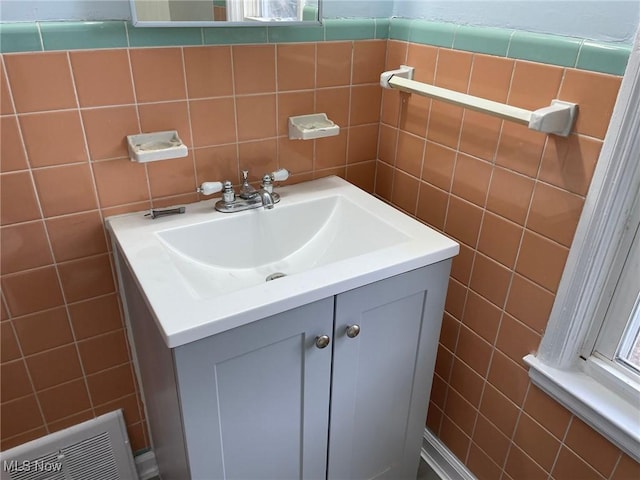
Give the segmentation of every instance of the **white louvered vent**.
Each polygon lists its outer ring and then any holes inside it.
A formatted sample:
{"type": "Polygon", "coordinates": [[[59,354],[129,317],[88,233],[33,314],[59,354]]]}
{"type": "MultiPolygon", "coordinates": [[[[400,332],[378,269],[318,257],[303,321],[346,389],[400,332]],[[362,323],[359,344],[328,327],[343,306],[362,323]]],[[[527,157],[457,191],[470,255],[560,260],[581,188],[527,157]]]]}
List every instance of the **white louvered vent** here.
{"type": "Polygon", "coordinates": [[[0,453],[1,467],[0,479],[5,480],[134,480],[138,478],[132,456],[122,412],[118,410],[24,444],[0,453]]]}

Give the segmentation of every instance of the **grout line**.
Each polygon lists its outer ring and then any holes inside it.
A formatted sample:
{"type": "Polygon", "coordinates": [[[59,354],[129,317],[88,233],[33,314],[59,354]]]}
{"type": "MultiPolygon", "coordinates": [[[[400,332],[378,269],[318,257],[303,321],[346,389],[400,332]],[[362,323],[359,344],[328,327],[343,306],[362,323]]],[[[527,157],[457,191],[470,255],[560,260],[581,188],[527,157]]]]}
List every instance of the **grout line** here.
{"type": "MultiPolygon", "coordinates": [[[[189,130],[189,139],[190,145],[189,152],[191,156],[191,161],[193,169],[193,179],[194,183],[193,186],[197,188],[198,182],[198,174],[196,160],[195,150],[193,147],[194,144],[192,123],[190,107],[190,96],[188,86],[184,47],[181,47],[181,57],[183,68],[183,76],[186,99],[187,119],[189,130]]],[[[152,207],[153,207],[155,198],[151,197],[152,207]]],[[[116,280],[116,286],[117,284],[117,278],[116,280]]]]}
{"type": "MultiPolygon", "coordinates": [[[[77,382],[82,379],[86,383],[88,377],[94,376],[101,373],[117,369],[131,363],[130,361],[119,363],[120,364],[110,366],[101,370],[91,373],[82,377],[77,377],[52,385],[36,390],[34,387],[33,396],[34,394],[39,404],[39,400],[37,394],[43,392],[48,392],[57,388],[77,382]]],[[[91,407],[85,410],[95,410],[89,391],[87,391],[91,407]]],[[[43,415],[44,422],[43,425],[48,431],[48,423],[52,423],[58,421],[58,418],[52,422],[47,422],[43,415]]],[[[21,396],[3,403],[7,403],[22,398],[26,398],[32,394],[27,394],[28,395],[21,396]]],[[[73,343],[69,343],[55,348],[61,348],[70,346],[73,343]]],[[[109,403],[114,400],[110,400],[95,406],[100,406],[109,403]]],[[[25,362],[25,367],[30,378],[31,376],[26,364],[26,359],[25,362]]],[[[132,392],[124,396],[134,395],[137,392],[132,392]]],[[[75,412],[69,416],[72,416],[81,412],[75,412]]],[[[54,350],[55,349],[50,349],[46,352],[54,350]]],[[[34,354],[29,357],[37,355],[38,354],[34,354]]]]}
{"type": "MultiPolygon", "coordinates": [[[[9,97],[11,108],[13,113],[7,115],[7,116],[11,115],[15,115],[17,120],[18,114],[10,82],[7,68],[5,60],[4,55],[0,55],[0,63],[2,67],[0,74],[4,73],[4,79],[6,83],[7,93],[9,97]]],[[[24,147],[24,142],[22,142],[22,143],[24,147]]],[[[6,115],[2,115],[3,117],[6,115]]],[[[22,134],[21,137],[22,140],[22,134]]]]}
{"type": "MultiPolygon", "coordinates": [[[[133,69],[133,63],[131,60],[131,49],[127,49],[127,53],[129,64],[130,78],[131,82],[134,100],[136,107],[136,114],[138,125],[138,132],[142,132],[142,129],[139,105],[138,101],[136,87],[135,77],[133,69]]],[[[150,179],[149,174],[149,164],[144,162],[143,166],[144,170],[147,189],[147,201],[151,207],[153,205],[152,198],[150,179]]]]}
{"type": "MultiPolygon", "coordinates": [[[[118,328],[87,337],[79,340],[73,340],[69,342],[57,345],[27,354],[23,354],[24,360],[31,358],[72,345],[75,343],[79,344],[96,338],[103,337],[114,334],[116,332],[125,330],[125,326],[119,326],[118,328]]],[[[14,320],[20,321],[22,319],[29,316],[39,314],[45,312],[50,312],[64,307],[64,305],[59,305],[59,306],[39,312],[15,318],[14,320]]],[[[53,388],[61,384],[77,380],[76,378],[40,390],[40,391],[53,388]]],[[[73,337],[74,332],[72,328],[72,324],[70,321],[70,331],[73,337]]],[[[98,372],[94,372],[90,374],[97,373],[98,372]]]]}
{"type": "Polygon", "coordinates": [[[0,290],[0,302],[4,308],[4,312],[5,311],[7,315],[7,319],[3,320],[4,321],[8,321],[13,319],[14,318],[9,309],[9,306],[5,296],[4,291],[0,290]]]}
{"type": "Polygon", "coordinates": [[[458,31],[461,26],[460,24],[455,24],[454,28],[453,33],[451,44],[449,48],[454,49],[454,47],[456,40],[458,32],[458,31]]]}
{"type": "MultiPolygon", "coordinates": [[[[429,129],[431,121],[431,113],[432,99],[428,99],[428,107],[425,135],[422,156],[421,162],[419,179],[418,192],[416,198],[415,211],[415,215],[417,218],[418,209],[420,202],[420,193],[422,190],[422,179],[426,162],[427,162],[427,145],[429,142],[428,138],[429,129]]],[[[435,76],[436,70],[434,70],[433,78],[430,80],[433,85],[435,82],[435,76]]],[[[409,49],[407,45],[405,63],[406,64],[408,60],[408,51],[409,49]]],[[[437,70],[437,62],[439,55],[439,51],[437,51],[435,64],[437,70]]],[[[446,218],[446,211],[445,216],[446,218]]]]}
{"type": "MultiPolygon", "coordinates": [[[[384,89],[381,94],[381,99],[380,104],[379,115],[378,130],[377,135],[376,156],[374,172],[373,177],[373,193],[375,194],[378,178],[378,162],[380,159],[381,133],[382,129],[382,117],[384,106],[384,89]]],[[[387,60],[389,51],[389,43],[388,40],[385,44],[384,53],[384,67],[386,71],[387,60]]],[[[316,59],[316,70],[317,68],[317,57],[316,59]]]]}
{"type": "Polygon", "coordinates": [[[41,26],[41,22],[35,22],[36,27],[41,50],[43,52],[45,51],[44,42],[44,40],[42,34],[41,26]]]}
{"type": "Polygon", "coordinates": [[[129,33],[128,23],[130,22],[124,21],[124,27],[126,43],[126,47],[127,49],[132,48],[131,45],[129,33]]]}
{"type": "MultiPolygon", "coordinates": [[[[351,118],[354,85],[353,82],[355,58],[355,41],[351,40],[344,41],[350,45],[350,60],[349,71],[348,98],[347,121],[346,125],[343,130],[346,130],[345,148],[344,157],[339,165],[327,168],[338,168],[336,169],[344,168],[344,176],[346,179],[346,173],[349,155],[349,149],[351,141],[351,129],[355,126],[351,124],[352,119],[351,118]]],[[[315,172],[314,177],[315,179],[315,172]]]]}
{"type": "MultiPolygon", "coordinates": [[[[111,370],[115,370],[116,368],[120,368],[126,365],[131,365],[131,374],[133,375],[134,383],[137,383],[137,378],[134,371],[131,357],[127,347],[127,361],[106,367],[99,370],[94,371],[86,375],[88,377],[94,376],[111,370]]],[[[128,343],[126,331],[123,327],[122,331],[128,348],[128,343]]],[[[135,390],[127,395],[133,395],[137,392],[135,390]]],[[[115,330],[109,333],[113,334],[119,330],[115,330]]],[[[103,403],[108,403],[113,400],[108,401],[103,403]]],[[[98,404],[94,406],[104,405],[102,404],[98,404]]],[[[90,338],[95,338],[94,336],[90,338]]]]}
{"type": "MultiPolygon", "coordinates": [[[[509,439],[509,444],[502,467],[502,471],[505,472],[506,470],[506,465],[512,449],[515,444],[515,436],[519,426],[520,420],[524,412],[524,404],[528,396],[529,392],[531,388],[531,382],[528,383],[527,389],[523,398],[522,405],[517,405],[518,409],[518,413],[514,425],[513,430],[509,439]]],[[[532,459],[537,466],[539,464],[532,459]]],[[[523,452],[528,456],[529,456],[527,452],[523,452]]],[[[541,467],[543,471],[547,471],[541,467]]]]}
{"type": "MultiPolygon", "coordinates": [[[[451,179],[449,183],[447,202],[445,213],[445,217],[443,220],[443,232],[445,229],[448,221],[450,205],[451,195],[453,195],[453,187],[455,176],[455,172],[460,151],[459,149],[462,129],[462,125],[464,121],[464,108],[463,111],[463,115],[461,121],[457,144],[455,148],[447,147],[455,151],[454,159],[452,167],[451,179]]],[[[440,51],[440,47],[437,50],[436,64],[436,68],[434,74],[434,86],[436,82],[440,51]]],[[[471,267],[473,269],[473,261],[471,267]]],[[[430,110],[429,115],[430,117],[431,112],[430,110]]],[[[466,303],[466,296],[465,298],[465,305],[466,303]]],[[[468,91],[469,82],[467,88],[468,91]]],[[[470,77],[468,81],[470,82],[470,77]]]]}
{"type": "MultiPolygon", "coordinates": [[[[280,153],[281,147],[280,143],[277,139],[280,129],[279,103],[280,94],[279,75],[278,54],[282,44],[275,43],[273,44],[274,60],[275,90],[274,99],[275,97],[275,118],[274,118],[276,138],[275,147],[275,159],[273,159],[277,170],[280,166],[280,153]]],[[[270,29],[267,26],[267,36],[269,36],[270,29]]],[[[314,93],[314,108],[315,106],[315,91],[314,93]]],[[[291,43],[290,45],[295,45],[295,43],[291,43]]],[[[268,37],[267,40],[269,42],[268,37]]]]}
{"type": "MultiPolygon", "coordinates": [[[[79,110],[79,106],[74,106],[76,107],[62,108],[51,110],[46,110],[16,113],[15,116],[26,117],[39,115],[46,114],[50,114],[70,112],[75,112],[79,110]]],[[[128,105],[111,105],[103,107],[98,107],[82,108],[82,110],[96,109],[101,108],[110,108],[115,107],[126,106],[128,105]]],[[[3,117],[10,115],[2,115],[3,117]]]]}
{"type": "MultiPolygon", "coordinates": [[[[399,92],[398,101],[398,112],[396,120],[396,126],[394,127],[396,136],[394,149],[393,164],[392,163],[390,197],[388,201],[395,206],[393,202],[395,187],[395,183],[396,173],[398,169],[397,164],[397,156],[400,137],[401,127],[402,111],[407,102],[407,96],[399,92]]],[[[408,53],[409,49],[408,46],[408,42],[403,42],[404,55],[403,64],[407,64],[408,53]]]]}
{"type": "MultiPolygon", "coordinates": [[[[80,107],[79,97],[70,53],[67,51],[67,61],[76,104],[76,110],[82,132],[82,136],[86,161],[84,162],[77,162],[82,164],[87,163],[88,165],[92,184],[94,191],[94,199],[98,207],[100,204],[100,200],[98,194],[98,190],[94,172],[91,163],[91,156],[84,121],[80,107]]],[[[104,220],[100,214],[100,216],[102,223],[104,220]]],[[[105,236],[105,241],[109,240],[105,236]]]]}
{"type": "MultiPolygon", "coordinates": [[[[41,428],[44,429],[47,434],[49,433],[45,423],[43,423],[43,425],[25,431],[9,437],[5,438],[2,439],[3,443],[11,440],[33,432],[34,433],[40,430],[41,428]]],[[[21,398],[25,398],[23,397],[18,397],[21,398]]]]}
{"type": "Polygon", "coordinates": [[[622,461],[624,455],[621,451],[618,457],[618,458],[614,464],[611,472],[608,478],[609,480],[613,480],[619,466],[622,461]]]}
{"type": "Polygon", "coordinates": [[[236,154],[236,174],[235,172],[236,177],[232,183],[235,184],[240,181],[240,155],[239,134],[237,107],[236,82],[235,62],[236,50],[238,47],[235,45],[230,46],[231,52],[231,66],[232,94],[233,98],[234,120],[235,135],[234,139],[236,154]]]}
{"type": "MultiPolygon", "coordinates": [[[[472,441],[480,451],[482,451],[498,469],[504,472],[504,467],[506,467],[506,462],[508,458],[509,448],[508,448],[503,461],[502,464],[497,463],[491,455],[477,443],[472,439],[472,441]]],[[[483,417],[492,427],[496,428],[500,434],[504,436],[504,438],[509,439],[509,437],[499,428],[486,416],[481,412],[479,412],[478,415],[483,417]]]]}
{"type": "MultiPolygon", "coordinates": [[[[88,165],[105,161],[109,161],[123,159],[127,157],[116,157],[114,158],[100,160],[93,162],[88,159],[85,161],[74,161],[66,163],[59,164],[55,164],[39,166],[34,167],[32,166],[28,169],[21,170],[17,170],[9,173],[31,170],[37,172],[60,168],[76,166],[88,165]]],[[[52,215],[45,218],[50,218],[53,216],[60,216],[58,215],[52,215]]],[[[94,210],[93,208],[88,210],[94,210]]]]}
{"type": "Polygon", "coordinates": [[[575,62],[572,68],[578,69],[578,63],[579,65],[580,58],[584,44],[586,40],[587,39],[582,39],[579,47],[575,62]]]}
{"type": "MultiPolygon", "coordinates": [[[[17,334],[17,332],[13,323],[13,319],[8,321],[13,332],[14,337],[20,353],[20,358],[16,360],[21,360],[23,364],[31,389],[31,394],[34,398],[36,402],[37,407],[41,417],[42,423],[41,427],[44,428],[46,433],[50,433],[48,426],[40,400],[30,371],[28,367],[21,343],[17,334]]],[[[18,398],[24,398],[23,396],[18,398]]],[[[26,432],[22,432],[22,434],[26,432]]]]}
{"type": "Polygon", "coordinates": [[[509,56],[511,48],[511,44],[514,34],[515,36],[516,30],[512,30],[509,36],[509,38],[507,46],[507,50],[505,54],[505,58],[511,58],[509,56]]]}
{"type": "MultiPolygon", "coordinates": [[[[313,113],[317,112],[318,108],[317,92],[318,68],[318,42],[313,42],[314,48],[313,59],[314,57],[314,68],[313,83],[314,87],[313,92],[313,113]]],[[[314,139],[311,145],[311,171],[313,176],[316,170],[317,154],[317,139],[314,139]]],[[[276,126],[278,133],[280,129],[279,104],[280,104],[279,100],[280,98],[278,93],[277,104],[277,119],[276,126]]],[[[281,168],[279,157],[278,159],[278,167],[281,168]]],[[[288,125],[287,128],[287,140],[288,136],[288,125]]]]}
{"type": "MultiPolygon", "coordinates": [[[[560,445],[557,452],[553,462],[549,470],[549,480],[553,480],[552,474],[557,464],[560,454],[564,445],[568,448],[565,443],[568,433],[572,425],[576,415],[572,415],[568,423],[563,436],[560,440],[560,445]]],[[[583,459],[578,454],[578,457],[584,461],[593,469],[590,464],[583,459]]]]}
{"type": "MultiPolygon", "coordinates": [[[[566,67],[562,69],[562,73],[559,85],[555,95],[554,98],[560,98],[560,94],[562,91],[566,78],[567,72],[567,68],[571,68],[570,67],[566,67]]],[[[573,125],[572,130],[575,129],[575,120],[573,125]]],[[[575,132],[571,131],[570,134],[575,132]]],[[[549,135],[547,135],[548,139],[549,135]]],[[[566,137],[567,139],[570,137],[566,137]]]]}

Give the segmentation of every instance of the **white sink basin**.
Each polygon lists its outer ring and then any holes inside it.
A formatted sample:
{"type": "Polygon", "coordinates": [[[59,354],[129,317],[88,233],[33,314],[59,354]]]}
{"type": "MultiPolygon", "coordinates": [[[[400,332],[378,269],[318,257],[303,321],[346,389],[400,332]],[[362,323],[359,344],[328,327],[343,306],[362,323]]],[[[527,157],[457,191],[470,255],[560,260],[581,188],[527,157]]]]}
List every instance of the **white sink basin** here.
{"type": "Polygon", "coordinates": [[[159,231],[157,234],[170,251],[176,267],[199,296],[207,298],[221,295],[228,292],[264,282],[274,277],[280,278],[316,267],[363,254],[408,241],[409,237],[342,196],[337,195],[288,205],[282,204],[271,210],[253,210],[210,220],[206,222],[159,231]]]}
{"type": "Polygon", "coordinates": [[[140,213],[108,218],[107,225],[117,246],[117,252],[128,264],[144,293],[168,346],[175,347],[286,310],[379,280],[452,257],[458,253],[458,244],[336,176],[278,189],[282,200],[271,210],[257,209],[236,213],[218,213],[210,200],[187,206],[186,213],[151,220],[140,213]]]}

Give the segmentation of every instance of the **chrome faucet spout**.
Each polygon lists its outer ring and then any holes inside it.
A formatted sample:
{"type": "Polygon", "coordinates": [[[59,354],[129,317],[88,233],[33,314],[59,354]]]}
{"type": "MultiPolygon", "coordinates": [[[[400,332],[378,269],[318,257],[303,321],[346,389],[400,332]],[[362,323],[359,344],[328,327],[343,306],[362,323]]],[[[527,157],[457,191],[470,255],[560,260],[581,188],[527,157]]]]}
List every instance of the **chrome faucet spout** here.
{"type": "Polygon", "coordinates": [[[257,191],[257,193],[261,198],[262,202],[262,206],[266,209],[272,209],[274,206],[274,201],[273,197],[271,193],[263,189],[257,191]]]}

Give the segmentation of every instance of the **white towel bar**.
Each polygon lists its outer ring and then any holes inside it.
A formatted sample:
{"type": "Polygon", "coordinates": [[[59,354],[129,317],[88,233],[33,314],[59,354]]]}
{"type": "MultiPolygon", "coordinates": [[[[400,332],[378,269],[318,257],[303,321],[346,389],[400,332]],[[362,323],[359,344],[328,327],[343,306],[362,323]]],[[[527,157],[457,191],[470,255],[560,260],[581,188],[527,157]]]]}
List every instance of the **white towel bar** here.
{"type": "Polygon", "coordinates": [[[567,137],[572,129],[577,112],[577,104],[557,100],[553,100],[550,106],[532,111],[454,91],[412,80],[413,68],[402,65],[400,69],[392,72],[384,72],[381,76],[381,85],[386,88],[391,88],[410,93],[414,93],[424,96],[495,116],[521,124],[526,125],[533,130],[567,137]]]}

